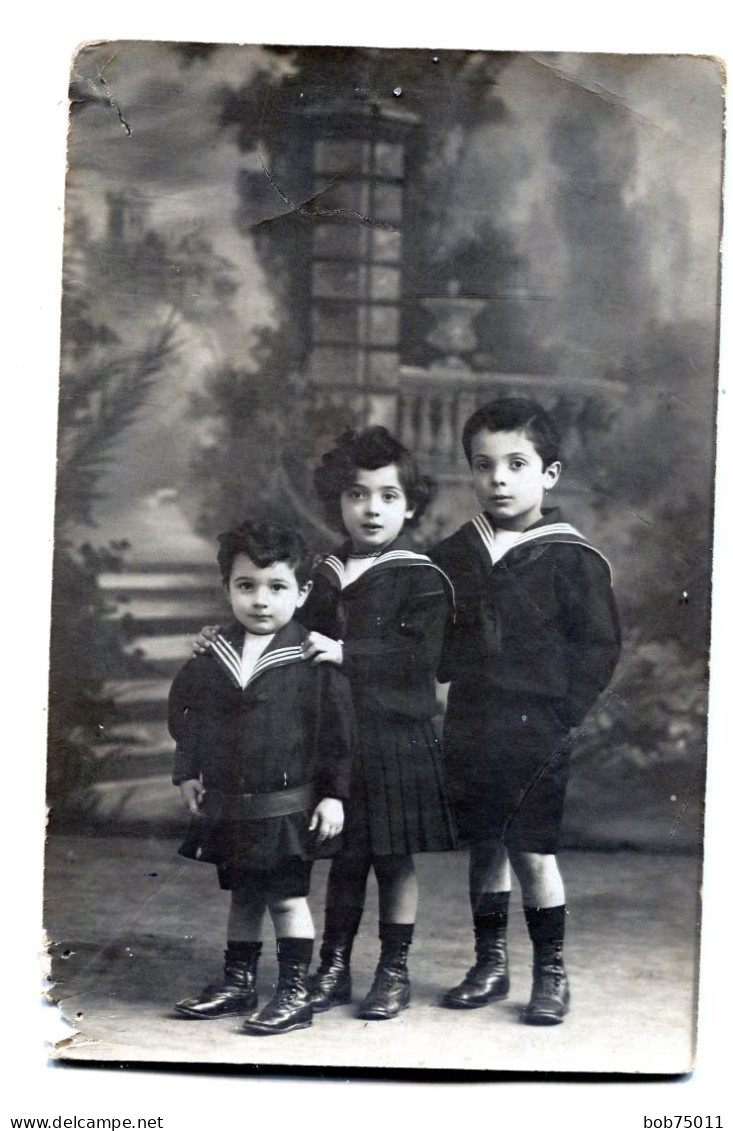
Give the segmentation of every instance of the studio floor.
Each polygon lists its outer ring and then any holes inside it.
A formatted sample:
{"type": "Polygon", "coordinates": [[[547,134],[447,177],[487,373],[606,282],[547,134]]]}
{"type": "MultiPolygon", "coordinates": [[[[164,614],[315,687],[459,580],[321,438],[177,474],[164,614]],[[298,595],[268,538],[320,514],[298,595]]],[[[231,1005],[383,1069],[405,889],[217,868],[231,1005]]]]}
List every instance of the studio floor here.
{"type": "MultiPolygon", "coordinates": [[[[354,952],[355,1003],[316,1016],[313,1027],[277,1037],[246,1037],[235,1018],[203,1023],[179,1020],[170,1004],[220,977],[228,897],[218,889],[213,868],[178,857],[175,840],[147,837],[50,836],[47,844],[45,926],[51,963],[48,994],[68,1023],[68,1036],[57,1041],[52,1056],[60,1063],[229,1067],[266,1070],[268,1066],[364,1071],[378,1075],[391,1070],[411,1074],[467,1073],[610,1074],[676,1075],[689,1071],[694,1062],[700,863],[693,855],[619,851],[562,853],[561,863],[568,894],[567,962],[572,992],[572,1009],[563,1025],[540,1029],[520,1023],[520,1010],[529,997],[531,954],[518,895],[513,899],[509,929],[511,992],[506,1000],[482,1009],[456,1012],[438,1007],[441,991],[459,980],[472,961],[472,936],[467,895],[467,852],[417,856],[420,889],[419,922],[410,958],[412,1005],[391,1022],[363,1022],[354,1017],[357,999],[367,991],[378,955],[376,890],[371,879],[367,907],[354,952]]],[[[267,929],[260,970],[261,1001],[269,994],[276,975],[273,936],[267,929]]],[[[320,861],[314,869],[311,902],[317,930],[321,928],[327,865],[320,861]]]]}

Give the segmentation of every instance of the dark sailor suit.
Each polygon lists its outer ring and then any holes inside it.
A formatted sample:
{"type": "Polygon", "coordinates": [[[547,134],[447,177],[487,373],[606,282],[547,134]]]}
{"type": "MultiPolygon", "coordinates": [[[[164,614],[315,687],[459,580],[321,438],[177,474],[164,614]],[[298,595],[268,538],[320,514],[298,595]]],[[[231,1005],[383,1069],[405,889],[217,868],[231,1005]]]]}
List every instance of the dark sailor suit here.
{"type": "Polygon", "coordinates": [[[222,888],[240,887],[249,871],[268,872],[292,861],[333,854],[341,845],[338,837],[318,846],[308,828],[313,810],[323,797],[348,798],[354,733],[353,707],[347,678],[330,664],[315,665],[302,659],[301,646],[307,631],[293,620],[276,633],[245,682],[242,678],[240,663],[245,630],[236,622],[223,629],[207,654],[190,660],[175,677],[169,697],[169,729],[176,742],[173,783],[200,777],[205,790],[200,816],[193,818],[189,835],[179,851],[184,855],[217,865],[222,888]]]}
{"type": "Polygon", "coordinates": [[[555,508],[522,533],[501,557],[495,552],[494,529],[488,516],[481,513],[436,547],[432,554],[456,587],[456,621],[449,626],[438,678],[450,684],[444,734],[449,775],[457,795],[462,796],[461,825],[470,839],[501,839],[525,852],[555,852],[570,762],[569,730],[578,726],[611,679],[620,651],[620,632],[609,563],[555,508]]]}
{"type": "Polygon", "coordinates": [[[427,555],[413,551],[402,536],[381,553],[364,573],[342,588],[348,547],[325,558],[314,572],[312,592],[298,616],[309,628],[343,642],[343,673],[350,678],[358,727],[350,798],[346,808],[343,851],[363,857],[373,855],[408,855],[416,852],[449,850],[455,844],[454,821],[444,780],[442,748],[433,721],[437,713],[436,678],[446,624],[453,612],[451,583],[427,555]]]}

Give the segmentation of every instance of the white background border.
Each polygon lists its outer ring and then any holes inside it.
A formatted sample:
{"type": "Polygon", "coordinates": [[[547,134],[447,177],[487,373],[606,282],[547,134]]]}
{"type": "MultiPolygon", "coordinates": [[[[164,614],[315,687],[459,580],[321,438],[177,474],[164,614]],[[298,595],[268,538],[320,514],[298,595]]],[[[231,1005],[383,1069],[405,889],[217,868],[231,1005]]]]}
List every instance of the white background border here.
{"type": "Polygon", "coordinates": [[[667,5],[625,1],[602,8],[588,3],[516,2],[500,15],[488,2],[455,0],[441,6],[369,0],[355,13],[343,3],[234,4],[220,0],[166,6],[132,0],[114,6],[80,0],[54,8],[17,4],[4,17],[3,148],[2,209],[3,412],[0,421],[3,547],[0,553],[5,702],[0,793],[5,902],[1,979],[6,1043],[1,1109],[8,1116],[162,1116],[163,1131],[186,1131],[210,1124],[244,1125],[259,1120],[294,1131],[368,1126],[385,1117],[390,1128],[415,1119],[439,1127],[466,1121],[472,1128],[523,1129],[536,1120],[547,1131],[641,1129],[646,1116],[720,1116],[724,1127],[731,1128],[731,915],[730,846],[724,833],[731,818],[731,740],[723,716],[731,688],[731,421],[733,386],[728,383],[731,269],[725,264],[720,391],[711,732],[708,785],[700,1030],[697,1070],[682,1082],[489,1084],[449,1085],[214,1077],[48,1066],[44,1039],[51,1031],[49,1010],[38,1007],[47,651],[58,355],[58,315],[69,63],[75,46],[86,40],[145,39],[242,43],[357,44],[404,47],[714,54],[730,64],[730,33],[720,0],[691,3],[681,12],[667,5]]]}

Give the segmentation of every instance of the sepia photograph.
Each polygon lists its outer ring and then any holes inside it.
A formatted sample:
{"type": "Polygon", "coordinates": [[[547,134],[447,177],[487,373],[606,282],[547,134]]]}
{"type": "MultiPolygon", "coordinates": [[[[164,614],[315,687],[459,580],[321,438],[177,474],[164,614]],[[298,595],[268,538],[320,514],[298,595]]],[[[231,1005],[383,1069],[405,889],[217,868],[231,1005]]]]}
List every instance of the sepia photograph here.
{"type": "Polygon", "coordinates": [[[58,1066],[154,1066],[429,1079],[685,1077],[696,1065],[705,831],[726,71],[714,55],[249,44],[122,39],[80,44],[69,71],[48,711],[43,921],[48,963],[46,998],[64,1025],[49,1055],[58,1066]]]}

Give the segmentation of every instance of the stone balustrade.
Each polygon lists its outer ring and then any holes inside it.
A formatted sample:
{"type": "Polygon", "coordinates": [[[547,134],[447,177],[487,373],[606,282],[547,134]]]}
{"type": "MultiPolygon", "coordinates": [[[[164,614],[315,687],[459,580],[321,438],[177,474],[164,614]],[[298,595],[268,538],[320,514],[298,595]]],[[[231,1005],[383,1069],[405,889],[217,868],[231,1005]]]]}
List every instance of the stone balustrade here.
{"type": "Polygon", "coordinates": [[[392,382],[369,387],[339,382],[320,386],[314,373],[309,393],[315,406],[322,410],[350,405],[356,417],[367,422],[384,424],[416,455],[421,465],[443,480],[464,474],[461,434],[466,419],[480,404],[501,396],[523,396],[535,399],[551,410],[562,400],[564,417],[570,415],[569,432],[573,430],[573,416],[578,416],[587,397],[600,395],[611,404],[617,403],[626,389],[622,382],[544,374],[482,373],[450,365],[437,365],[429,368],[400,367],[392,382]]]}

